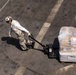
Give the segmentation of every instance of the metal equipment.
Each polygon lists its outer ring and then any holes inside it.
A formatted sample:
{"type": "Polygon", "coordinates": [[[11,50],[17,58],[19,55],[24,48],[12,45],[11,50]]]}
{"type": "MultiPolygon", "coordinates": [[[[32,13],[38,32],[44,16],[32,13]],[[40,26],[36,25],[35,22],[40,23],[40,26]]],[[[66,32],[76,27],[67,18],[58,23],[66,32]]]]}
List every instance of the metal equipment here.
{"type": "Polygon", "coordinates": [[[54,53],[52,48],[53,48],[52,44],[48,44],[44,45],[42,44],[33,37],[33,35],[30,35],[29,37],[30,43],[27,42],[26,46],[30,49],[34,49],[35,42],[36,42],[42,46],[43,48],[43,52],[48,55],[49,58],[53,58],[54,57],[54,53]]]}

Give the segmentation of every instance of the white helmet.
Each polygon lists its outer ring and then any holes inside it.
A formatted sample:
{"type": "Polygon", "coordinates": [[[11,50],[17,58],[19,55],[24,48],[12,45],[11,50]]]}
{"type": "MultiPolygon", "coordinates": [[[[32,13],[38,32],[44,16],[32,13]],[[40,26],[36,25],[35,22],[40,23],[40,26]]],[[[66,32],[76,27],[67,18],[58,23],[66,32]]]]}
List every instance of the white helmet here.
{"type": "Polygon", "coordinates": [[[13,19],[12,18],[11,16],[7,16],[5,19],[5,21],[9,21],[13,19]]]}

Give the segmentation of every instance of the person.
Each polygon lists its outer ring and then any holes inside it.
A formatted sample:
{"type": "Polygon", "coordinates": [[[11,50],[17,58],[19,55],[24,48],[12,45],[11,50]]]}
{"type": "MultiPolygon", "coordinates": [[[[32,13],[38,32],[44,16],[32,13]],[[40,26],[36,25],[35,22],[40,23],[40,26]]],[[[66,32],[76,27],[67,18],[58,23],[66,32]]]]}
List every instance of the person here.
{"type": "Polygon", "coordinates": [[[25,37],[24,36],[24,32],[28,34],[29,37],[31,34],[27,29],[20,25],[20,23],[16,20],[14,20],[11,16],[7,16],[5,19],[5,20],[10,26],[9,33],[9,37],[11,37],[11,32],[13,31],[17,34],[21,48],[23,49],[21,50],[27,50],[25,37]]]}

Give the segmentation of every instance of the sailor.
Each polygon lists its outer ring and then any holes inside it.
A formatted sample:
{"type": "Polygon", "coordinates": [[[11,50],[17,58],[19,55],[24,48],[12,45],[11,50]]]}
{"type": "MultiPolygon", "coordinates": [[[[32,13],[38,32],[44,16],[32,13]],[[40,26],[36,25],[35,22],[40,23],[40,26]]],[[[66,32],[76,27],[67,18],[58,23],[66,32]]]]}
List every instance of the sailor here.
{"type": "Polygon", "coordinates": [[[9,33],[9,37],[11,37],[11,32],[13,31],[17,34],[21,48],[23,49],[21,50],[27,50],[25,37],[24,36],[24,32],[28,34],[29,37],[31,34],[27,29],[22,26],[21,25],[18,21],[13,19],[11,16],[7,16],[5,19],[5,20],[10,26],[9,33]]]}

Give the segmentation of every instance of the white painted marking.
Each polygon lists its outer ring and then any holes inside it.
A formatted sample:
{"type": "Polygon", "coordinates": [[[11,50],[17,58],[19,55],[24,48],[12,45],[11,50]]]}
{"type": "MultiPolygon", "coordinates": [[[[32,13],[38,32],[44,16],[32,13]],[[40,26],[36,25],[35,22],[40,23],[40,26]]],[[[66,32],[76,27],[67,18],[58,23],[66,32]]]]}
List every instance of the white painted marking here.
{"type": "Polygon", "coordinates": [[[57,75],[63,72],[65,72],[72,68],[76,66],[75,64],[72,64],[61,68],[57,70],[55,75],[57,75]]]}
{"type": "Polygon", "coordinates": [[[23,75],[24,71],[25,73],[26,67],[22,65],[21,65],[18,69],[14,75],[23,75]]]}
{"type": "MultiPolygon", "coordinates": [[[[4,4],[0,10],[0,12],[3,10],[10,0],[7,0],[5,4],[4,4]]],[[[2,28],[4,27],[0,28],[0,30],[4,29],[2,28]]]]}
{"type": "Polygon", "coordinates": [[[7,0],[7,1],[2,7],[0,10],[0,12],[3,10],[10,0],[7,0]]]}
{"type": "Polygon", "coordinates": [[[61,71],[65,70],[66,71],[71,68],[74,67],[74,64],[70,64],[72,65],[69,65],[59,69],[61,71]]]}
{"type": "MultiPolygon", "coordinates": [[[[53,20],[59,9],[63,1],[64,0],[58,0],[56,4],[52,10],[46,21],[43,25],[37,37],[35,38],[40,42],[41,42],[46,33],[48,29],[51,25],[51,23],[53,20]]],[[[16,71],[15,75],[19,75],[17,74],[22,75],[23,75],[23,72],[21,68],[23,67],[21,65],[17,71],[16,71]]],[[[36,43],[35,46],[35,48],[38,48],[39,44],[36,43]]],[[[25,67],[24,68],[25,70],[25,67]]]]}
{"type": "MultiPolygon", "coordinates": [[[[40,42],[41,42],[47,31],[51,25],[51,24],[57,13],[61,5],[64,0],[58,0],[56,4],[53,8],[51,12],[46,21],[42,27],[37,37],[35,38],[40,42]]],[[[39,44],[37,43],[36,42],[35,47],[38,48],[39,44]]]]}
{"type": "Polygon", "coordinates": [[[51,23],[55,17],[60,7],[64,0],[58,0],[56,4],[53,8],[51,12],[46,21],[46,22],[51,23]]]}
{"type": "MultiPolygon", "coordinates": [[[[41,41],[45,35],[47,31],[50,26],[50,23],[44,23],[44,24],[41,29],[37,37],[36,38],[40,43],[41,41]]],[[[38,48],[39,44],[37,43],[35,43],[35,48],[38,48]]]]}

